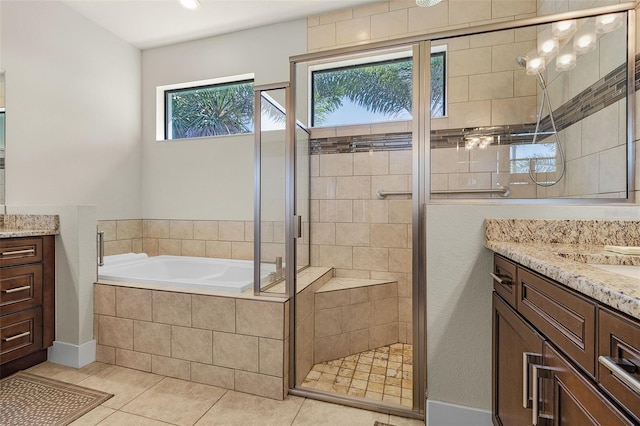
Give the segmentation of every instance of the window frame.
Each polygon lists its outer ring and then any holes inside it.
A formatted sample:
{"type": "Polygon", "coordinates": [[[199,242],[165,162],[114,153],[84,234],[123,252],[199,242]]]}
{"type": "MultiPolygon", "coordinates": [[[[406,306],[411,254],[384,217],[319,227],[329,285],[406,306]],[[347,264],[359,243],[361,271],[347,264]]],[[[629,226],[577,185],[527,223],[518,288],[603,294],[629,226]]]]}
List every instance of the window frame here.
{"type": "Polygon", "coordinates": [[[166,85],[156,86],[156,142],[164,142],[208,138],[227,137],[239,135],[248,135],[254,132],[223,135],[201,136],[189,138],[177,138],[171,139],[167,138],[168,134],[167,127],[169,122],[166,101],[167,99],[166,92],[176,92],[196,89],[206,87],[222,86],[246,82],[250,81],[255,87],[255,77],[254,73],[241,74],[202,80],[191,81],[166,85]]]}
{"type": "MultiPolygon", "coordinates": [[[[308,86],[309,90],[308,121],[311,127],[337,127],[355,125],[364,125],[372,123],[355,123],[323,126],[325,125],[316,126],[315,121],[315,116],[314,75],[319,72],[327,72],[358,68],[368,66],[372,66],[397,62],[405,60],[412,60],[413,56],[411,51],[404,50],[399,52],[389,53],[373,56],[375,57],[368,56],[364,58],[342,60],[338,61],[310,66],[308,70],[308,86]]],[[[448,87],[447,82],[447,49],[445,45],[436,45],[431,48],[430,59],[436,56],[441,56],[443,63],[443,69],[442,73],[443,85],[442,115],[431,118],[443,118],[447,116],[447,91],[448,87]]]]}

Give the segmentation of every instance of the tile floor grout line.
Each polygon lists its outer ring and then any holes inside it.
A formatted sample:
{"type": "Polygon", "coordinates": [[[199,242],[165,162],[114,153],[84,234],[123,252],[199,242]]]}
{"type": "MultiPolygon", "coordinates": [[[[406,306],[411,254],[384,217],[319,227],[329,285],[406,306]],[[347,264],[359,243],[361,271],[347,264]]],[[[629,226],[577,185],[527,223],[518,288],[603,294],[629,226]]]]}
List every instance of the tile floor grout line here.
{"type": "Polygon", "coordinates": [[[296,413],[290,424],[290,426],[293,426],[299,414],[302,409],[302,407],[304,404],[308,399],[309,398],[303,398],[303,400],[298,409],[296,412],[296,413]]]}
{"type": "MultiPolygon", "coordinates": [[[[222,399],[230,390],[228,389],[224,389],[224,393],[200,416],[192,425],[193,426],[197,425],[197,423],[205,417],[222,399]]],[[[207,385],[207,386],[211,386],[216,387],[212,385],[207,385]]],[[[219,388],[222,389],[224,388],[219,388]]]]}

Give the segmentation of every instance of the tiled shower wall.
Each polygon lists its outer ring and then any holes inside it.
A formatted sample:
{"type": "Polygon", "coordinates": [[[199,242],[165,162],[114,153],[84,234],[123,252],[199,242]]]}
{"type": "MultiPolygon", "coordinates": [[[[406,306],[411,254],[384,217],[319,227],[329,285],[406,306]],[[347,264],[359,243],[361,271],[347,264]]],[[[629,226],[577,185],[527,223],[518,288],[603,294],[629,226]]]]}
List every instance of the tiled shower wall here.
{"type": "Polygon", "coordinates": [[[375,152],[311,155],[311,265],[334,267],[336,277],[376,279],[389,279],[398,282],[399,343],[408,343],[412,342],[411,321],[411,288],[412,254],[411,245],[412,201],[405,196],[391,197],[385,200],[377,199],[378,190],[404,191],[411,190],[412,150],[375,152]]]}
{"type": "MultiPolygon", "coordinates": [[[[626,182],[624,178],[625,136],[621,102],[611,105],[606,101],[604,111],[598,111],[580,121],[573,112],[588,111],[601,102],[592,100],[590,93],[602,93],[601,89],[586,87],[611,73],[622,61],[611,54],[611,46],[624,44],[624,31],[619,31],[601,36],[597,50],[579,58],[582,65],[580,75],[571,77],[574,72],[556,73],[550,65],[546,77],[554,110],[570,110],[562,116],[577,125],[562,125],[560,137],[567,153],[567,174],[558,185],[547,188],[535,186],[527,174],[511,174],[509,146],[493,146],[486,150],[466,151],[461,142],[465,132],[477,127],[503,126],[509,134],[509,126],[535,123],[539,93],[535,80],[516,63],[515,58],[535,48],[537,28],[524,28],[468,37],[458,37],[433,43],[447,45],[447,108],[447,117],[433,119],[431,123],[438,148],[432,150],[432,190],[486,189],[509,184],[513,198],[592,197],[597,196],[626,197],[626,182]],[[575,105],[570,102],[583,93],[588,95],[575,105]],[[595,133],[612,135],[606,138],[594,137],[595,133]],[[602,131],[601,124],[608,128],[602,131]]],[[[440,31],[470,24],[474,25],[599,6],[606,3],[593,0],[578,2],[516,0],[512,1],[482,0],[475,1],[451,0],[430,8],[418,8],[413,1],[396,0],[308,18],[308,51],[316,51],[396,38],[431,31],[440,31]]],[[[540,181],[555,179],[557,173],[537,176],[540,181]]],[[[467,195],[439,195],[435,197],[467,197],[467,195]]],[[[500,197],[496,195],[481,194],[477,198],[500,197]]],[[[522,129],[512,129],[512,133],[520,133],[522,129]]]]}
{"type": "MultiPolygon", "coordinates": [[[[136,220],[99,221],[98,228],[105,232],[105,254],[110,255],[133,252],[143,252],[151,256],[166,255],[190,256],[249,260],[253,260],[253,250],[254,230],[253,221],[209,221],[137,219],[136,220]]],[[[262,258],[268,261],[275,261],[275,257],[284,254],[284,222],[262,222],[262,258]]]]}

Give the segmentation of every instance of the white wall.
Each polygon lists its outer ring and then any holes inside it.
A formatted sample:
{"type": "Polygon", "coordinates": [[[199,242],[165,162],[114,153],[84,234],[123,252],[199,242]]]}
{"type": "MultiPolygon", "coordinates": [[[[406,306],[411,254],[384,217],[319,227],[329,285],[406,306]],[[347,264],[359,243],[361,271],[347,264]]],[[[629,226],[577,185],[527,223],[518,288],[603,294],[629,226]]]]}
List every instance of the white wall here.
{"type": "Polygon", "coordinates": [[[58,1],[10,1],[0,1],[1,22],[0,68],[6,69],[7,128],[6,205],[96,205],[99,219],[140,218],[140,154],[141,112],[140,87],[141,55],[139,51],[58,1]]]}
{"type": "Polygon", "coordinates": [[[156,87],[160,86],[251,73],[255,73],[255,85],[289,80],[289,56],[306,52],[306,20],[298,20],[145,51],[142,56],[143,159],[142,176],[142,217],[152,219],[253,220],[253,135],[243,135],[162,142],[157,142],[155,137],[156,87]]]}
{"type": "Polygon", "coordinates": [[[491,396],[491,305],[492,281],[489,275],[492,269],[492,252],[484,247],[484,218],[588,219],[640,220],[640,207],[635,205],[586,206],[538,205],[507,205],[471,204],[441,205],[429,204],[427,208],[427,387],[429,400],[452,403],[459,405],[490,410],[491,396]]]}

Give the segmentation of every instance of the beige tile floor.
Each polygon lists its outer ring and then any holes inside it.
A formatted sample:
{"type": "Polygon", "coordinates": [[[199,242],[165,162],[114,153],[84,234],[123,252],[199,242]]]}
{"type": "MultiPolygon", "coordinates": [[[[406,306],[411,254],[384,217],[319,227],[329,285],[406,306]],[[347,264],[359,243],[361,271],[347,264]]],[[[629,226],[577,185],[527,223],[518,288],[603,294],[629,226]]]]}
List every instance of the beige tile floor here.
{"type": "Polygon", "coordinates": [[[424,422],[332,404],[305,398],[290,396],[283,401],[278,401],[201,384],[176,379],[102,363],[94,363],[80,369],[71,368],[48,362],[29,369],[30,373],[111,393],[115,396],[71,424],[74,425],[128,426],[165,425],[237,425],[241,426],[264,425],[354,425],[373,426],[375,421],[401,426],[424,426],[424,422]]]}
{"type": "Polygon", "coordinates": [[[342,358],[315,364],[302,383],[303,387],[359,397],[401,405],[408,407],[412,406],[413,379],[412,345],[397,343],[342,358]]]}

